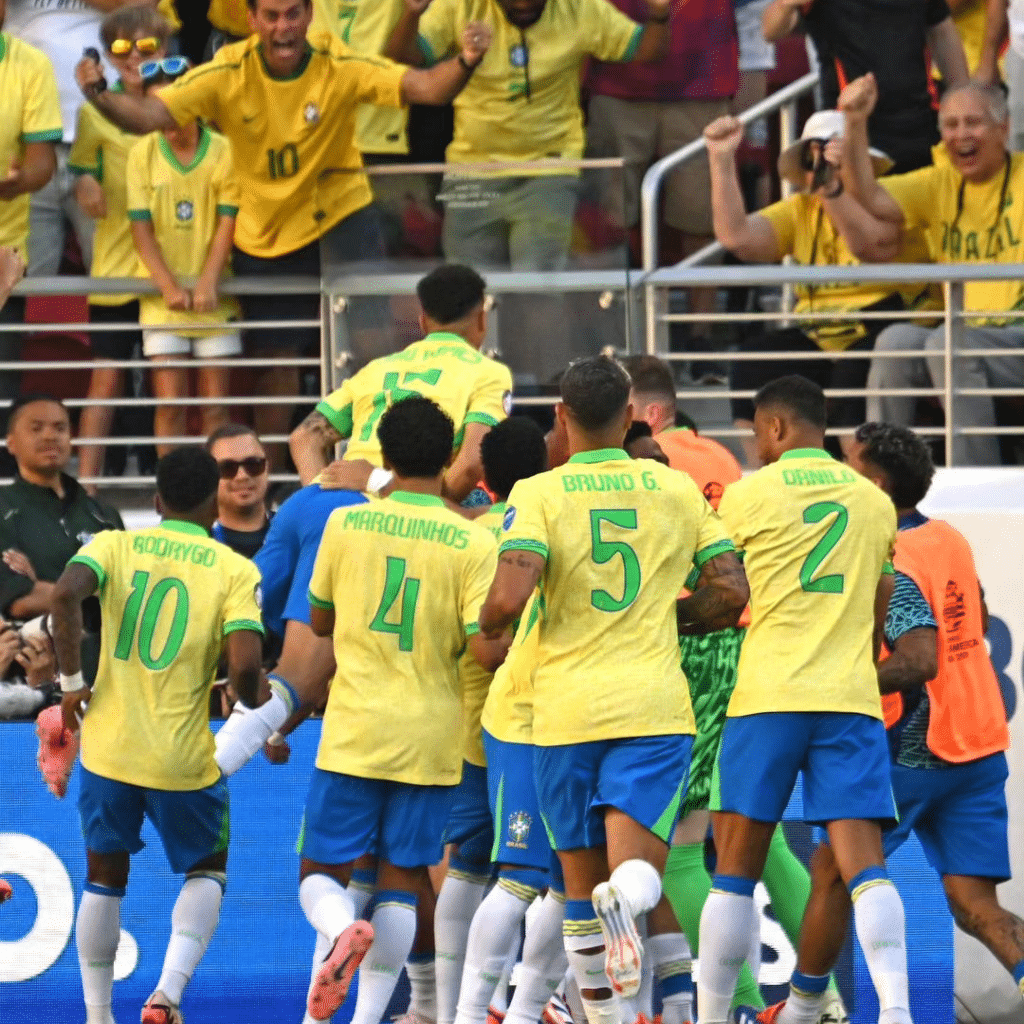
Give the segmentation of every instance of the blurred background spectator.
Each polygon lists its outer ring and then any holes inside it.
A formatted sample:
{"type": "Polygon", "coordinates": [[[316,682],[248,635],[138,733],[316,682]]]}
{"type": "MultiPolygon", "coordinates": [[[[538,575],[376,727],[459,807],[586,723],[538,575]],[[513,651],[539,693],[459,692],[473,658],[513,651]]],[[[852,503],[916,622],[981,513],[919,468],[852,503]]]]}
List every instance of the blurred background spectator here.
{"type": "Polygon", "coordinates": [[[269,467],[265,449],[255,431],[243,424],[227,423],[213,431],[207,439],[206,448],[217,462],[220,475],[218,494],[218,517],[212,532],[214,537],[245,557],[252,558],[262,545],[270,525],[271,514],[268,509],[269,467]]]}
{"type": "Polygon", "coordinates": [[[0,618],[0,720],[31,717],[45,705],[59,701],[59,687],[56,683],[57,666],[54,648],[46,626],[46,617],[40,617],[19,629],[0,618]]]}

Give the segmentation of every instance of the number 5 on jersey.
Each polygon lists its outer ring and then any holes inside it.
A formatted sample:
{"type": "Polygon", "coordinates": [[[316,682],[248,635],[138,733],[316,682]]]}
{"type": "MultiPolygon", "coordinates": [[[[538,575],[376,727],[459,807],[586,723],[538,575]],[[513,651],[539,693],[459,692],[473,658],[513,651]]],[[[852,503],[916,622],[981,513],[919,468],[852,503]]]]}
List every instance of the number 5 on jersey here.
{"type": "Polygon", "coordinates": [[[639,593],[642,575],[639,560],[633,548],[624,541],[606,539],[602,534],[602,527],[607,527],[633,531],[637,530],[637,513],[635,509],[590,510],[593,561],[599,565],[607,563],[617,556],[621,557],[624,579],[621,599],[617,598],[604,589],[594,589],[591,593],[592,606],[603,612],[617,612],[628,608],[636,599],[639,593]]]}

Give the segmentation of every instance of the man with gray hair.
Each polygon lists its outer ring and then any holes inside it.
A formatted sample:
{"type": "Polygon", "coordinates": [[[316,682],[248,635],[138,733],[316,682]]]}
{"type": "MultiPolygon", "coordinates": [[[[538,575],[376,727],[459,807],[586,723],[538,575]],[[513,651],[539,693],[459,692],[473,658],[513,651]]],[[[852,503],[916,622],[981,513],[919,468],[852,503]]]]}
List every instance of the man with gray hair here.
{"type": "MultiPolygon", "coordinates": [[[[866,124],[878,95],[874,77],[868,74],[850,83],[840,95],[839,106],[847,114],[847,154],[843,166],[843,183],[880,225],[889,225],[892,253],[877,243],[858,257],[879,262],[890,258],[903,231],[922,229],[936,263],[1017,263],[1024,261],[1024,156],[1007,149],[1008,117],[1006,101],[1002,93],[973,83],[945,93],[938,118],[948,162],[875,181],[868,156],[866,124]]],[[[963,353],[952,361],[953,413],[958,428],[992,428],[996,424],[992,396],[961,393],[966,390],[1024,386],[1024,280],[968,282],[964,290],[965,311],[978,314],[967,319],[958,344],[963,353]],[[969,350],[1003,350],[1007,354],[975,355],[969,350]]],[[[915,387],[946,387],[945,330],[905,322],[885,328],[876,342],[876,353],[919,352],[921,358],[873,359],[867,385],[883,393],[868,399],[868,419],[908,425],[913,417],[915,399],[893,393],[915,387]]],[[[954,437],[953,458],[958,465],[997,465],[1000,461],[998,438],[992,434],[959,434],[954,437]]]]}

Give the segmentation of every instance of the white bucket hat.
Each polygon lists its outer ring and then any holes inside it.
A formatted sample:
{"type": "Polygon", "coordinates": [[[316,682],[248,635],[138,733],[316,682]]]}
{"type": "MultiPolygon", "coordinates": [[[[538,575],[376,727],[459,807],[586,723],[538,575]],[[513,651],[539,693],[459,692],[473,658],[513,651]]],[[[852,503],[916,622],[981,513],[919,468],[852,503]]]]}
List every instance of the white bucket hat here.
{"type": "MultiPolygon", "coordinates": [[[[806,121],[800,139],[792,144],[780,154],[777,165],[780,176],[798,189],[806,188],[806,171],[801,165],[801,157],[804,144],[809,140],[828,140],[836,136],[842,137],[845,131],[845,114],[837,110],[823,110],[812,114],[806,121]]],[[[871,147],[869,151],[876,177],[886,172],[892,167],[894,162],[882,152],[871,147]]]]}

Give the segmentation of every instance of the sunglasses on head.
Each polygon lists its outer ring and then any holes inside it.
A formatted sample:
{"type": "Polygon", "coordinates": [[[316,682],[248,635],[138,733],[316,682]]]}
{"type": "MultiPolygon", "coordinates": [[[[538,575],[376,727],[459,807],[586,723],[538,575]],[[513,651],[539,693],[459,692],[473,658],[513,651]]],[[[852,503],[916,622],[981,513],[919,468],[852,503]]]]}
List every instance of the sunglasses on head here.
{"type": "Polygon", "coordinates": [[[182,74],[191,68],[190,62],[184,56],[171,56],[159,60],[151,61],[141,64],[139,68],[140,77],[145,81],[155,78],[162,73],[170,77],[175,77],[182,74]]]}
{"type": "Polygon", "coordinates": [[[151,36],[138,39],[117,38],[112,41],[109,48],[111,53],[118,56],[125,56],[131,53],[134,47],[142,55],[151,55],[158,51],[163,45],[162,41],[156,37],[151,36]]]}
{"type": "Polygon", "coordinates": [[[221,479],[230,480],[236,477],[240,468],[243,468],[248,476],[255,477],[263,474],[267,468],[267,457],[248,457],[240,460],[230,459],[219,460],[217,464],[221,479]]]}

